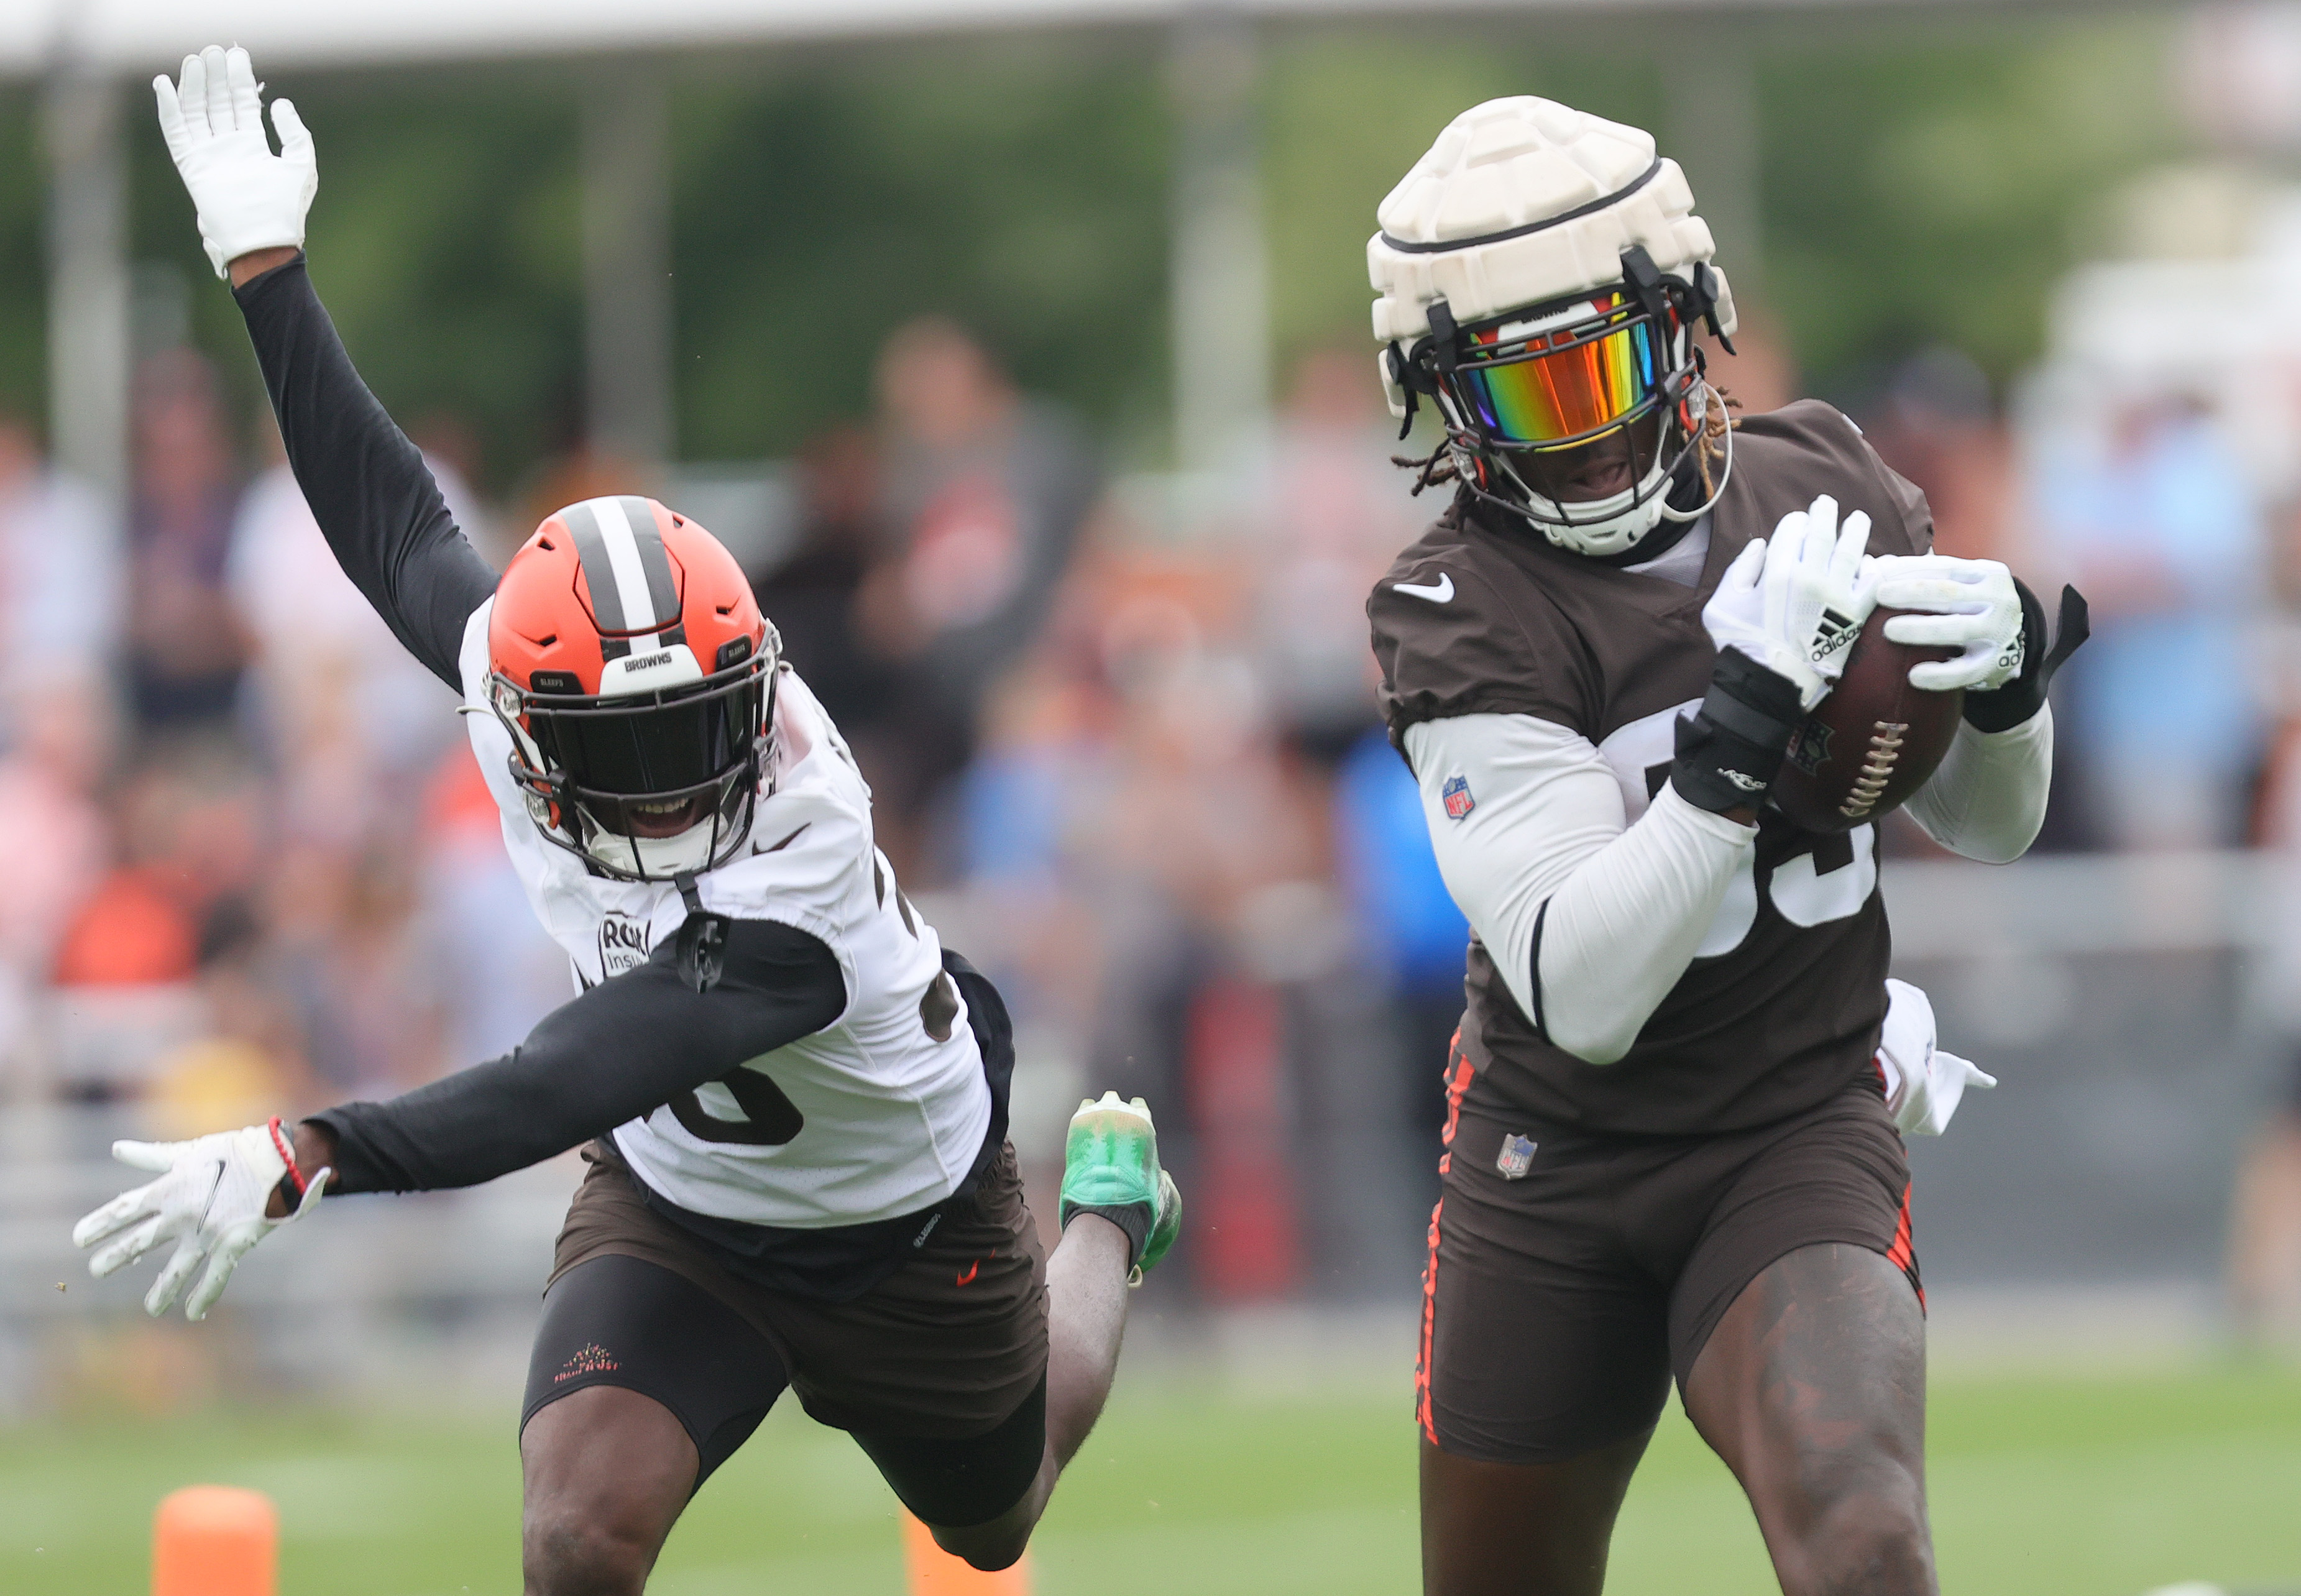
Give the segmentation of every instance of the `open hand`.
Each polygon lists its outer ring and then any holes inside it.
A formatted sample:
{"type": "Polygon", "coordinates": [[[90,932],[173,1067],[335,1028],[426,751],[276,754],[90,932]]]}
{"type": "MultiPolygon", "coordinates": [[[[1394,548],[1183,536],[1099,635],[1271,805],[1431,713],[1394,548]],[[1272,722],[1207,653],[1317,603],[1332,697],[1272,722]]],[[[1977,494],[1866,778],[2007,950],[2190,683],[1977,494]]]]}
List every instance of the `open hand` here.
{"type": "Polygon", "coordinates": [[[282,147],[275,156],[264,130],[260,88],[246,49],[211,46],[184,61],[177,83],[160,74],[153,81],[161,128],[177,169],[196,205],[204,247],[219,278],[226,276],[230,261],[261,248],[302,247],[307,212],[317,189],[314,142],[289,99],[274,99],[271,117],[282,147]]]}
{"type": "Polygon", "coordinates": [[[186,1303],[186,1318],[199,1321],[220,1295],[241,1257],[272,1232],[299,1217],[315,1205],[334,1172],[322,1168],[305,1183],[299,1205],[283,1218],[266,1217],[275,1187],[296,1168],[277,1118],[266,1124],[176,1142],[115,1141],[114,1158],[159,1177],[106,1203],[81,1219],[71,1233],[74,1244],[82,1249],[107,1241],[90,1259],[90,1274],[101,1279],[128,1266],[168,1240],[178,1246],[144,1300],[146,1312],[155,1317],[166,1312],[204,1260],[208,1267],[186,1303]]]}

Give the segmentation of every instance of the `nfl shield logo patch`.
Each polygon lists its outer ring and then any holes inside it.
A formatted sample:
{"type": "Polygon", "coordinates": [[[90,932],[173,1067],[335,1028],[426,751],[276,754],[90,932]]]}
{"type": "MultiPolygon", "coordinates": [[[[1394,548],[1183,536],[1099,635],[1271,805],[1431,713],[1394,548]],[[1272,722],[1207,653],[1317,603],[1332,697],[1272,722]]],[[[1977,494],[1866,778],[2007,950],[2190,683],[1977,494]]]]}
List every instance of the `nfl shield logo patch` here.
{"type": "Polygon", "coordinates": [[[1529,1170],[1538,1144],[1526,1136],[1512,1133],[1504,1138],[1495,1165],[1505,1179],[1515,1180],[1524,1178],[1529,1170]]]}
{"type": "Polygon", "coordinates": [[[1442,788],[1442,797],[1446,814],[1452,820],[1461,821],[1475,808],[1475,801],[1465,777],[1457,773],[1446,780],[1442,788]]]}

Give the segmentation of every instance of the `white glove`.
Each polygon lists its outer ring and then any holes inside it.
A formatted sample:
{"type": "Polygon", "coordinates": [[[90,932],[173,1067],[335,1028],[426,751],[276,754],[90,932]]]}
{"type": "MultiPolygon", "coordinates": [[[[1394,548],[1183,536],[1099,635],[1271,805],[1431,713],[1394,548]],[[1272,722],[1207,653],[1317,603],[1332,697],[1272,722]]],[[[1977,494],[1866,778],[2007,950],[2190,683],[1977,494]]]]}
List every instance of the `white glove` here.
{"type": "Polygon", "coordinates": [[[81,1249],[113,1237],[90,1261],[90,1274],[101,1279],[124,1267],[167,1240],[177,1240],[176,1250],[145,1299],[146,1310],[155,1318],[166,1311],[205,1258],[209,1266],[185,1304],[187,1319],[201,1320],[222,1291],[241,1257],[269,1234],[314,1207],[334,1171],[325,1167],[308,1179],[299,1206],[283,1219],[266,1218],[264,1210],[276,1186],[293,1167],[291,1152],[279,1120],[180,1142],[114,1141],[113,1157],[138,1169],[159,1172],[159,1178],[123,1194],[86,1216],[74,1228],[71,1240],[81,1249]]]}
{"type": "Polygon", "coordinates": [[[1890,1000],[1877,1059],[1885,1085],[1887,1106],[1899,1131],[1905,1135],[1941,1135],[1969,1088],[1993,1089],[1998,1081],[1969,1061],[1936,1047],[1936,1019],[1927,995],[1911,983],[1890,978],[1885,982],[1890,1000]]]}
{"type": "Polygon", "coordinates": [[[2021,671],[2025,654],[2022,606],[2010,570],[2000,562],[1929,555],[1877,557],[1865,570],[1864,580],[1878,606],[1921,613],[1888,618],[1883,630],[1887,639],[1905,645],[1955,647],[1962,650],[1957,659],[1913,664],[1908,675],[1912,685],[1923,690],[1996,689],[2021,671]]]}
{"type": "Polygon", "coordinates": [[[184,60],[179,85],[160,75],[153,80],[162,130],[178,171],[196,205],[204,246],[219,279],[227,276],[228,262],[254,250],[303,246],[306,217],[318,184],[314,144],[289,99],[274,99],[271,116],[282,149],[275,157],[263,129],[259,86],[246,50],[212,46],[184,60]]]}
{"type": "Polygon", "coordinates": [[[1858,510],[1839,526],[1837,503],[1825,494],[1808,509],[1783,516],[1770,539],[1747,546],[1729,567],[1703,613],[1703,623],[1717,648],[1735,648],[1798,686],[1803,707],[1812,709],[1837,678],[1875,602],[1859,581],[1871,522],[1858,510]]]}

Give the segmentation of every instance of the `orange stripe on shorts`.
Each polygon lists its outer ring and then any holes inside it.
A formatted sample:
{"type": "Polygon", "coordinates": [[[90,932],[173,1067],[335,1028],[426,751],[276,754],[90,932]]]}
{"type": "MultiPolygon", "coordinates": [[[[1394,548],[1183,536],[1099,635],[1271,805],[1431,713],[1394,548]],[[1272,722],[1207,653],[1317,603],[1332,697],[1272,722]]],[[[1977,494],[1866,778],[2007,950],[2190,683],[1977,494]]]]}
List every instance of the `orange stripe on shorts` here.
{"type": "Polygon", "coordinates": [[[1449,1044],[1448,1065],[1445,1074],[1447,1111],[1442,1132],[1442,1156],[1438,1169],[1443,1177],[1451,1169],[1451,1148],[1456,1133],[1462,1100],[1474,1074],[1472,1065],[1460,1048],[1460,1032],[1459,1027],[1449,1044]]]}
{"type": "Polygon", "coordinates": [[[1912,1183],[1906,1182],[1901,1201],[1895,1233],[1887,1255],[1888,1261],[1904,1272],[1917,1295],[1922,1310],[1925,1306],[1925,1296],[1914,1252],[1910,1200],[1912,1183]]]}
{"type": "Polygon", "coordinates": [[[1438,1266],[1440,1224],[1443,1205],[1443,1196],[1434,1207],[1429,1224],[1418,1358],[1416,1369],[1416,1419],[1426,1438],[1435,1445],[1436,1441],[1430,1396],[1430,1383],[1435,1280],[1438,1266]]]}
{"type": "MultiPolygon", "coordinates": [[[[1435,1445],[1437,1440],[1431,1409],[1430,1378],[1435,1285],[1443,1197],[1434,1207],[1429,1225],[1416,1382],[1418,1423],[1427,1438],[1435,1445]]],[[[1474,1073],[1470,1061],[1461,1054],[1460,1028],[1450,1040],[1448,1067],[1445,1074],[1447,1112],[1442,1132],[1442,1156],[1439,1167],[1442,1177],[1451,1167],[1451,1148],[1456,1133],[1462,1100],[1474,1073]]]]}

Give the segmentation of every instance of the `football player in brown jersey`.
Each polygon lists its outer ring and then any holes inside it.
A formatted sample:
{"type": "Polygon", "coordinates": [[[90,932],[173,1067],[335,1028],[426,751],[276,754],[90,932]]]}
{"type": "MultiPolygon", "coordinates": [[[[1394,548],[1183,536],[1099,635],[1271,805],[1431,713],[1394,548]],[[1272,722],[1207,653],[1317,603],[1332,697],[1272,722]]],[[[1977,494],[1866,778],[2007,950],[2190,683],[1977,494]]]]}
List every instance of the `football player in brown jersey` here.
{"type": "Polygon", "coordinates": [[[1872,826],[1823,837],[1797,831],[1764,803],[1788,743],[1876,605],[1915,612],[1888,621],[1887,637],[1957,651],[1911,672],[1918,689],[1965,691],[1963,722],[1944,762],[1907,807],[1935,840],[1969,857],[2005,862],[2025,851],[2043,819],[2052,746],[2042,610],[2000,564],[1932,556],[1929,508],[1834,408],[1805,401],[1731,425],[1693,335],[1703,325],[1730,352],[1734,305],[1683,175],[1646,134],[1535,98],[1510,98],[1460,116],[1382,205],[1369,255],[1382,375],[1398,416],[1430,405],[1445,430],[1422,480],[1456,482],[1454,504],[1393,566],[1368,602],[1390,736],[1416,774],[1442,872],[1471,923],[1465,1020],[1450,1059],[1442,1197],[1431,1221],[1418,1376],[1425,1587],[1435,1596],[1570,1596],[1600,1591],[1614,1516],[1675,1376],[1690,1417],[1745,1485],[1786,1592],[1936,1591],[1922,1479],[1924,1308],[1909,1225],[1907,1159],[1878,1075],[1889,947],[1872,826]]]}

